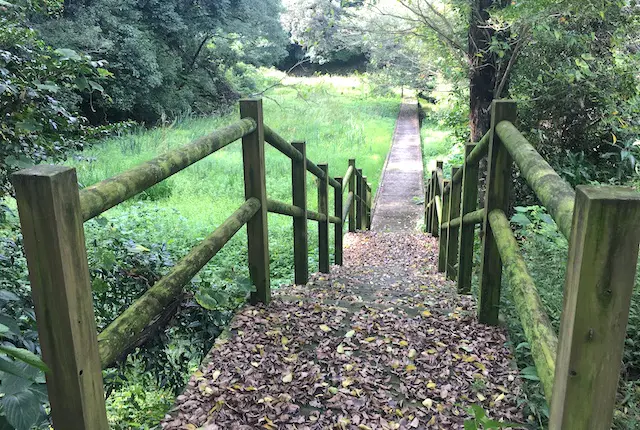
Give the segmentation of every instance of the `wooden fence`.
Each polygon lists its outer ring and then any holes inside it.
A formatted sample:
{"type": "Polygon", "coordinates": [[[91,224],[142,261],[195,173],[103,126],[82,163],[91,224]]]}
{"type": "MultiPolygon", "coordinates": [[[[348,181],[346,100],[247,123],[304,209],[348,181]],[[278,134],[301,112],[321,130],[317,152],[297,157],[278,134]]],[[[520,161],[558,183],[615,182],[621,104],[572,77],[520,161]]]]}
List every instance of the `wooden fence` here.
{"type": "Polygon", "coordinates": [[[326,273],[330,271],[329,240],[329,224],[335,224],[335,263],[341,266],[343,227],[348,217],[349,231],[369,229],[371,220],[371,186],[352,158],[343,177],[330,178],[328,164],[315,164],[307,159],[304,141],[290,144],[264,124],[261,100],[241,100],[240,105],[241,120],[95,185],[79,190],[75,169],[61,166],[39,166],[18,172],[13,177],[43,358],[49,369],[46,378],[54,428],[65,430],[100,430],[108,428],[101,371],[128,352],[148,325],[178,296],[189,282],[243,226],[247,226],[249,272],[256,289],[251,298],[252,302],[268,303],[271,297],[270,288],[267,211],[293,217],[295,282],[304,285],[308,279],[307,219],[317,221],[319,236],[319,271],[326,273]],[[246,201],[208,237],[195,247],[164,276],[98,335],[96,327],[83,223],[119,204],[239,139],[242,143],[246,201]],[[264,146],[266,141],[292,160],[292,204],[268,199],[266,192],[264,146]],[[314,212],[307,207],[306,172],[318,177],[318,211],[314,212]],[[334,189],[334,215],[329,213],[329,185],[334,189]]]}
{"type": "Polygon", "coordinates": [[[464,165],[451,169],[451,180],[444,179],[441,162],[433,172],[426,187],[425,222],[427,231],[439,238],[439,271],[456,282],[460,293],[471,292],[475,228],[477,224],[482,224],[481,263],[479,275],[479,321],[487,324],[498,325],[501,283],[504,271],[550,408],[550,430],[610,429],[612,421],[632,291],[634,287],[640,237],[640,194],[626,187],[580,186],[575,190],[560,177],[516,128],[516,103],[502,100],[492,104],[491,130],[477,143],[466,145],[464,165]],[[510,198],[514,161],[520,173],[556,222],[560,231],[569,241],[569,248],[559,337],[552,327],[506,217],[510,198]],[[479,161],[488,156],[484,208],[477,209],[479,161]]]}

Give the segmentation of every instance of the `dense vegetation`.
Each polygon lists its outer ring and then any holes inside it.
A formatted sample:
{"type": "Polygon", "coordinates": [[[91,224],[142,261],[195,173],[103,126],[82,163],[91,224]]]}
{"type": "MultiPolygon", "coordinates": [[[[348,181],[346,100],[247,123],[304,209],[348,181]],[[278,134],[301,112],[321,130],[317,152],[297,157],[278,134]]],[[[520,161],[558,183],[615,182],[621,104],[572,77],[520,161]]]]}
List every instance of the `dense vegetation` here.
{"type": "MultiPolygon", "coordinates": [[[[356,156],[375,182],[388,146],[397,104],[396,88],[415,88],[423,97],[423,105],[437,103],[424,122],[425,159],[444,158],[446,167],[461,162],[463,142],[480,138],[488,128],[488,106],[494,98],[509,97],[518,101],[522,131],[570,184],[598,183],[638,185],[640,177],[636,161],[640,145],[640,7],[634,0],[541,0],[527,1],[481,0],[150,0],[0,0],[0,194],[5,197],[1,208],[0,295],[0,428],[27,429],[46,420],[46,400],[35,323],[9,178],[10,172],[39,162],[66,162],[78,169],[81,186],[89,185],[236,118],[235,101],[242,95],[265,95],[267,123],[287,138],[306,137],[311,158],[329,161],[331,169],[343,173],[347,156],[356,156]],[[258,68],[303,63],[355,65],[368,71],[364,79],[294,80],[258,68]]],[[[229,214],[241,202],[240,153],[233,146],[159,185],[86,225],[98,324],[102,328],[173,265],[181,255],[229,214]]],[[[245,270],[244,235],[240,234],[195,280],[187,292],[148,333],[144,344],[116,367],[105,372],[110,418],[122,428],[145,428],[162,416],[186,378],[249,290],[245,270]]],[[[533,273],[555,324],[559,318],[565,245],[527,187],[519,184],[515,198],[514,225],[529,260],[541,269],[533,273]]],[[[634,298],[616,427],[633,429],[638,423],[640,359],[637,331],[640,301],[634,298]]],[[[506,314],[523,376],[531,382],[523,399],[532,422],[544,424],[547,411],[537,387],[528,351],[514,315],[506,314]]],[[[271,216],[273,284],[290,281],[291,266],[289,222],[271,216]]],[[[269,194],[288,201],[287,160],[269,151],[269,194]]]]}

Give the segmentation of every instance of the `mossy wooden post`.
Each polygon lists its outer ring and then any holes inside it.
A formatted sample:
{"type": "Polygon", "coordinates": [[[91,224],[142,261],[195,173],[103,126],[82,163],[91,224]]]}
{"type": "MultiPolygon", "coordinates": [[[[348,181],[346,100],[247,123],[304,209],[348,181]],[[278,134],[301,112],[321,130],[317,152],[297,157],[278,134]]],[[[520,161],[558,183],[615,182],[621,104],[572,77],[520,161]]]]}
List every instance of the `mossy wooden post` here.
{"type": "Polygon", "coordinates": [[[363,193],[363,186],[362,169],[356,169],[357,175],[356,184],[357,194],[358,198],[356,202],[356,230],[362,230],[363,221],[364,213],[364,206],[363,202],[365,197],[363,193]]]}
{"type": "Polygon", "coordinates": [[[607,430],[611,428],[632,292],[634,287],[640,237],[640,194],[630,189],[619,187],[605,187],[577,186],[564,291],[564,301],[551,406],[549,430],[607,430]]]}
{"type": "Polygon", "coordinates": [[[432,171],[431,180],[430,196],[429,198],[431,202],[431,206],[429,210],[429,217],[430,219],[427,232],[431,233],[433,236],[434,229],[434,225],[436,222],[436,206],[435,197],[438,190],[438,187],[436,179],[436,170],[432,171]]]}
{"type": "Polygon", "coordinates": [[[324,173],[324,179],[318,179],[318,213],[325,215],[325,221],[318,221],[318,235],[319,257],[319,271],[322,273],[329,273],[330,268],[329,257],[329,223],[328,184],[328,166],[325,162],[324,164],[318,164],[318,166],[324,173]]]}
{"type": "Polygon", "coordinates": [[[349,232],[356,232],[356,210],[357,202],[356,179],[357,175],[356,166],[356,159],[348,159],[348,165],[353,167],[353,172],[349,180],[348,188],[348,192],[354,194],[354,196],[351,207],[349,210],[349,217],[348,228],[349,232]]]}
{"type": "MultiPolygon", "coordinates": [[[[343,225],[341,222],[334,225],[335,231],[334,243],[335,263],[337,265],[343,265],[343,225]]],[[[343,181],[343,177],[336,177],[335,179],[341,186],[334,189],[334,215],[342,221],[343,203],[342,196],[343,194],[342,189],[343,181]]]]}
{"type": "Polygon", "coordinates": [[[45,373],[54,428],[69,430],[108,430],[93,303],[76,171],[70,167],[42,165],[15,173],[13,179],[22,230],[40,342],[44,361],[50,369],[45,373]]]}
{"type": "MultiPolygon", "coordinates": [[[[432,228],[431,232],[433,237],[439,237],[440,233],[440,225],[444,222],[438,214],[438,206],[436,200],[439,197],[442,207],[443,200],[443,188],[439,182],[438,177],[438,172],[442,175],[444,162],[440,161],[436,161],[436,170],[434,176],[435,186],[433,196],[434,200],[434,204],[432,208],[432,228]]],[[[441,207],[441,211],[440,216],[443,212],[443,209],[441,207]]]]}
{"type": "Polygon", "coordinates": [[[370,193],[368,189],[368,180],[367,176],[363,176],[363,192],[364,200],[363,221],[363,225],[362,230],[369,230],[370,210],[369,204],[370,200],[370,193]]]}
{"type": "MultiPolygon", "coordinates": [[[[438,266],[438,273],[445,273],[447,265],[447,249],[448,229],[442,229],[438,225],[439,235],[439,243],[438,266]]],[[[449,214],[450,204],[449,206],[450,191],[445,192],[442,193],[442,217],[439,224],[449,223],[450,219],[449,214]]],[[[448,180],[444,180],[443,190],[447,188],[448,180]]]]}
{"type": "MultiPolygon", "coordinates": [[[[460,227],[459,248],[459,260],[457,284],[458,292],[462,294],[470,294],[473,268],[473,252],[475,236],[475,224],[469,224],[461,223],[460,227]]],[[[467,164],[466,161],[476,144],[467,144],[465,147],[465,162],[463,166],[461,217],[467,214],[473,212],[477,209],[478,191],[478,163],[467,164]]]]}
{"type": "Polygon", "coordinates": [[[308,257],[308,221],[306,216],[307,208],[306,171],[306,142],[292,142],[293,147],[303,155],[300,161],[292,159],[292,203],[304,211],[304,217],[293,217],[294,241],[293,252],[294,250],[294,276],[295,284],[300,285],[305,285],[308,281],[309,270],[308,257]]]}
{"type": "Polygon", "coordinates": [[[496,100],[492,103],[490,139],[488,154],[488,168],[486,184],[485,201],[484,237],[482,248],[482,257],[480,283],[479,320],[483,324],[497,325],[498,321],[502,272],[502,265],[499,253],[488,217],[489,213],[495,209],[499,209],[506,213],[508,205],[512,179],[512,159],[509,153],[495,132],[495,126],[504,119],[515,124],[517,116],[516,102],[508,100],[496,100]]]}
{"type": "Polygon", "coordinates": [[[245,99],[240,101],[240,112],[241,118],[252,118],[256,123],[256,130],[242,138],[242,144],[244,171],[245,197],[247,199],[254,197],[258,199],[261,205],[260,210],[247,222],[248,248],[248,258],[249,270],[252,282],[256,289],[251,295],[251,302],[268,304],[271,298],[270,285],[267,210],[267,204],[264,151],[264,132],[262,100],[258,99],[245,99]]]}
{"type": "MultiPolygon", "coordinates": [[[[447,230],[447,254],[446,277],[451,280],[456,280],[458,272],[458,257],[459,235],[459,226],[449,226],[447,230]]],[[[460,215],[460,210],[462,186],[461,182],[454,183],[452,180],[450,189],[449,208],[448,216],[450,220],[458,218],[460,215]]],[[[452,179],[460,169],[459,167],[453,167],[451,174],[452,179]]]]}

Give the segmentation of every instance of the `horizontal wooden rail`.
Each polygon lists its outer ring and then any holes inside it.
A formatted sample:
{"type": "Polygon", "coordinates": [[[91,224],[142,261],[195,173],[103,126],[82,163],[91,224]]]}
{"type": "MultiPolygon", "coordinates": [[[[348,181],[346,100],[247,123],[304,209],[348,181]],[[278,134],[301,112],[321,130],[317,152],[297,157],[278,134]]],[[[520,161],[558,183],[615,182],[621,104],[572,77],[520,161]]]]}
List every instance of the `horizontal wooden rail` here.
{"type": "Polygon", "coordinates": [[[298,161],[302,161],[303,155],[297,150],[293,146],[274,131],[265,124],[264,127],[264,137],[266,142],[270,144],[275,148],[288,157],[293,160],[298,161]]]}
{"type": "Polygon", "coordinates": [[[329,223],[336,224],[341,224],[342,222],[341,218],[336,216],[330,215],[328,219],[329,221],[329,223]]]}
{"type": "Polygon", "coordinates": [[[510,224],[503,211],[498,209],[491,212],[488,217],[508,281],[517,311],[530,346],[532,355],[543,387],[546,399],[550,402],[552,393],[556,361],[556,353],[558,345],[558,339],[549,319],[532,278],[527,271],[526,265],[511,229],[510,224]]]}
{"type": "MultiPolygon", "coordinates": [[[[297,161],[302,161],[303,155],[284,139],[273,130],[266,125],[264,125],[264,135],[265,141],[291,159],[297,161]]],[[[308,159],[306,161],[307,170],[320,179],[325,179],[325,174],[318,166],[308,159]]],[[[340,187],[340,185],[335,179],[330,177],[328,180],[329,184],[334,188],[340,187]]]]}
{"type": "Polygon", "coordinates": [[[308,210],[307,211],[307,219],[316,221],[321,222],[323,222],[327,220],[326,215],[314,211],[308,210]]]}
{"type": "Polygon", "coordinates": [[[132,197],[235,141],[253,132],[256,127],[256,122],[249,118],[244,118],[196,140],[189,144],[173,150],[122,173],[86,188],[80,191],[80,202],[84,221],[89,220],[132,197]]]}
{"type": "Polygon", "coordinates": [[[354,201],[354,193],[349,191],[346,202],[343,209],[342,218],[342,222],[344,223],[348,217],[352,206],[354,201]]]}
{"type": "MultiPolygon", "coordinates": [[[[350,165],[347,170],[343,178],[343,184],[349,184],[352,176],[354,174],[354,170],[355,170],[354,166],[350,165]]],[[[342,187],[343,193],[349,188],[347,186],[342,187]]]]}
{"type": "Polygon", "coordinates": [[[302,208],[299,207],[292,204],[288,204],[277,200],[267,199],[267,208],[268,212],[295,217],[303,217],[305,212],[302,208]]]}
{"type": "MultiPolygon", "coordinates": [[[[466,165],[474,165],[479,162],[480,159],[486,155],[487,155],[488,149],[489,138],[491,138],[488,131],[476,145],[467,158],[466,165]]],[[[463,175],[463,169],[459,169],[456,173],[452,178],[451,181],[452,184],[456,184],[462,181],[463,175]]],[[[451,185],[444,190],[448,193],[448,189],[451,185]]]]}
{"type": "Polygon", "coordinates": [[[460,227],[461,222],[466,225],[469,224],[479,224],[483,222],[484,216],[484,209],[480,209],[473,212],[471,212],[461,217],[454,218],[449,222],[441,224],[441,229],[460,227]]]}
{"type": "Polygon", "coordinates": [[[106,328],[98,337],[100,359],[103,368],[110,365],[130,347],[135,343],[142,332],[165,308],[169,304],[180,295],[184,287],[256,213],[260,208],[260,201],[256,198],[250,198],[226,220],[208,237],[195,247],[173,267],[169,273],[156,283],[139,298],[106,328]]]}
{"type": "Polygon", "coordinates": [[[575,200],[575,192],[571,186],[559,176],[510,121],[501,121],[496,126],[496,133],[513,158],[522,175],[556,222],[560,231],[569,240],[575,200]]]}

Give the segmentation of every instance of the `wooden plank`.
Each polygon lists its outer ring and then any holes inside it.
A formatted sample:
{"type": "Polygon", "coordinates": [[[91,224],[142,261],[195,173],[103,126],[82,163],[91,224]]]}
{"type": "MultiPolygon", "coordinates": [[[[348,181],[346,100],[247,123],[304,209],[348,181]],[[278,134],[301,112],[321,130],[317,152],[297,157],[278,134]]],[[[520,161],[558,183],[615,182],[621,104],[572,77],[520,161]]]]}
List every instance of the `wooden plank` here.
{"type": "Polygon", "coordinates": [[[357,198],[356,179],[357,175],[356,166],[356,159],[348,159],[348,165],[353,168],[354,171],[349,180],[348,187],[349,193],[353,193],[354,197],[349,213],[348,232],[356,232],[356,216],[357,198]]]}
{"type": "Polygon", "coordinates": [[[292,201],[294,205],[300,207],[304,212],[304,218],[293,218],[294,242],[293,250],[294,254],[294,282],[298,285],[305,285],[308,281],[309,274],[308,253],[308,225],[307,216],[306,161],[306,142],[293,142],[292,147],[302,154],[301,160],[292,160],[292,201]]]}
{"type": "Polygon", "coordinates": [[[573,215],[557,359],[552,398],[549,429],[554,430],[607,430],[611,427],[632,292],[634,287],[640,237],[640,194],[628,188],[610,187],[578,186],[576,192],[575,211],[573,215]]]}
{"type": "MultiPolygon", "coordinates": [[[[459,235],[459,226],[454,226],[450,223],[447,229],[447,256],[446,275],[447,279],[453,280],[457,279],[459,235]]],[[[450,191],[449,206],[450,206],[448,214],[450,220],[460,217],[461,192],[462,192],[461,182],[454,183],[450,181],[450,191]]],[[[452,167],[452,178],[460,171],[460,167],[452,167]]]]}
{"type": "Polygon", "coordinates": [[[329,252],[329,225],[328,182],[328,165],[326,164],[318,164],[318,166],[324,173],[324,179],[318,179],[318,212],[326,217],[326,219],[318,222],[318,233],[319,255],[319,271],[322,273],[329,273],[330,269],[329,252]]]}
{"type": "Polygon", "coordinates": [[[498,321],[502,272],[502,265],[496,242],[492,232],[488,216],[491,211],[499,209],[506,213],[511,189],[512,175],[512,159],[509,153],[500,140],[495,132],[495,125],[504,120],[515,122],[517,117],[516,103],[508,100],[497,100],[492,103],[492,108],[487,179],[487,189],[485,193],[485,206],[484,235],[482,249],[482,259],[480,285],[479,310],[479,321],[484,324],[497,325],[498,321]]]}
{"type": "Polygon", "coordinates": [[[340,219],[340,223],[335,223],[334,228],[334,243],[335,265],[343,265],[343,234],[342,213],[343,209],[342,190],[343,177],[336,177],[335,179],[340,185],[339,187],[334,189],[334,215],[340,219]]]}
{"type": "Polygon", "coordinates": [[[21,224],[39,335],[43,358],[50,371],[45,373],[54,428],[69,430],[105,430],[109,428],[107,421],[91,286],[85,243],[82,212],[75,169],[67,167],[42,165],[15,173],[13,179],[21,224]]]}
{"type": "Polygon", "coordinates": [[[248,261],[251,280],[257,290],[251,294],[251,303],[260,303],[268,304],[271,298],[268,237],[267,204],[264,151],[264,130],[262,100],[258,99],[242,99],[240,103],[240,112],[241,118],[252,118],[256,123],[256,129],[242,138],[243,163],[244,169],[245,199],[256,198],[260,203],[261,207],[247,224],[248,248],[248,261]]]}
{"type": "Polygon", "coordinates": [[[356,204],[356,230],[362,230],[364,213],[364,206],[363,201],[364,197],[363,190],[362,169],[356,169],[357,173],[356,184],[357,195],[356,204]]]}
{"type": "Polygon", "coordinates": [[[367,201],[366,201],[368,209],[367,212],[367,229],[369,230],[371,229],[372,221],[372,214],[373,216],[372,209],[372,201],[373,197],[371,188],[371,184],[367,183],[366,182],[367,190],[367,201]]]}
{"type": "MultiPolygon", "coordinates": [[[[438,265],[438,273],[446,273],[447,249],[448,230],[441,228],[442,224],[450,222],[449,211],[450,207],[449,203],[450,193],[445,193],[442,197],[443,202],[442,215],[438,228],[439,232],[439,242],[438,265]]],[[[443,190],[449,182],[448,180],[445,180],[443,190]]]]}
{"type": "Polygon", "coordinates": [[[465,162],[463,168],[462,191],[461,215],[464,219],[460,228],[459,249],[460,256],[459,261],[457,284],[457,289],[460,294],[470,294],[473,268],[473,256],[475,236],[475,224],[465,223],[464,220],[465,215],[473,212],[477,209],[478,191],[478,179],[479,167],[477,163],[468,163],[470,156],[476,145],[468,143],[465,147],[465,162]]]}

